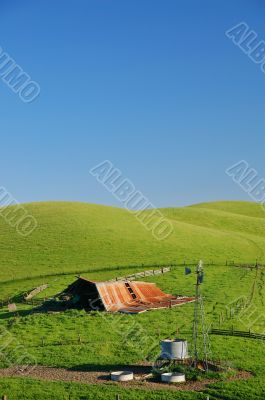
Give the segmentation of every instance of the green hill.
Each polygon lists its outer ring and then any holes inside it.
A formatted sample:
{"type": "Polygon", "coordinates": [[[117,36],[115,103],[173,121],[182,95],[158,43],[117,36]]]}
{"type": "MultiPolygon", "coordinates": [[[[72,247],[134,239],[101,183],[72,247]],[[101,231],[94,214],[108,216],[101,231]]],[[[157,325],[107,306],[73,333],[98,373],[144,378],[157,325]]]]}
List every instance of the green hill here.
{"type": "MultiPolygon", "coordinates": [[[[75,271],[83,270],[90,279],[107,279],[143,268],[142,264],[177,263],[190,260],[219,261],[219,265],[205,265],[205,277],[202,290],[205,302],[205,316],[207,324],[224,329],[249,330],[258,333],[264,333],[265,325],[264,319],[265,273],[264,268],[254,269],[238,268],[224,263],[225,259],[244,262],[254,262],[256,257],[265,262],[265,216],[260,205],[246,202],[223,202],[207,203],[181,208],[161,209],[162,214],[172,222],[174,229],[172,235],[163,241],[158,241],[138,221],[133,214],[123,209],[82,203],[50,202],[24,205],[39,223],[33,235],[23,238],[1,218],[0,223],[0,299],[11,298],[17,305],[17,317],[5,307],[0,308],[0,328],[6,328],[15,340],[11,342],[8,353],[17,357],[18,342],[40,366],[57,367],[95,371],[126,369],[131,365],[141,365],[144,360],[152,363],[159,352],[159,343],[162,338],[175,337],[176,330],[192,344],[193,303],[180,307],[157,310],[135,316],[106,313],[87,313],[81,310],[70,310],[58,313],[34,313],[31,305],[21,303],[21,294],[43,283],[49,283],[49,288],[38,296],[37,300],[53,296],[73,282],[75,271]],[[238,299],[250,300],[245,308],[234,310],[238,299]],[[56,274],[67,272],[72,274],[64,276],[39,277],[40,274],[56,274]],[[121,272],[110,268],[118,265],[125,267],[121,272]],[[11,279],[34,277],[20,282],[11,279]]],[[[0,378],[0,393],[5,393],[11,398],[20,400],[23,390],[28,399],[44,399],[83,398],[112,399],[117,390],[123,399],[202,399],[209,395],[211,399],[244,400],[264,399],[264,388],[265,348],[262,340],[255,340],[244,337],[211,336],[212,359],[222,360],[234,368],[250,371],[254,378],[235,382],[223,380],[206,387],[203,393],[196,391],[168,391],[154,390],[146,392],[144,386],[140,389],[115,386],[111,389],[109,384],[88,385],[65,382],[51,382],[25,378],[0,378]]],[[[192,295],[194,291],[194,274],[184,276],[184,268],[178,267],[165,274],[151,276],[142,279],[155,283],[166,293],[192,295]]],[[[6,365],[6,359],[0,356],[0,369],[6,365]]]]}
{"type": "Polygon", "coordinates": [[[6,280],[42,274],[52,274],[64,271],[72,272],[120,265],[155,264],[199,259],[254,261],[257,257],[264,260],[265,238],[265,213],[259,204],[244,202],[223,202],[207,203],[181,208],[161,209],[162,214],[173,222],[174,230],[170,237],[162,241],[158,241],[138,221],[133,214],[123,209],[82,203],[58,202],[26,204],[25,208],[38,220],[38,227],[31,235],[25,238],[18,235],[15,229],[9,226],[2,217],[0,221],[0,280],[6,280]]]}

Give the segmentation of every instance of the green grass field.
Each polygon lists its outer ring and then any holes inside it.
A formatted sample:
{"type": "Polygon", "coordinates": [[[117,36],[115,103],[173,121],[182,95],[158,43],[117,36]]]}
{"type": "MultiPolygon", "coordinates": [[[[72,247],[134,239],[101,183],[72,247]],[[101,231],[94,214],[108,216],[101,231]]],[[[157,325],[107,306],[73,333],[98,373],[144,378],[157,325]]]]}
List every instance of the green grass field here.
{"type": "MultiPolygon", "coordinates": [[[[246,330],[250,327],[253,332],[265,333],[264,301],[265,293],[265,270],[253,270],[225,265],[225,260],[254,263],[257,257],[262,263],[265,258],[265,214],[258,204],[242,202],[218,202],[182,208],[162,209],[162,213],[173,222],[174,232],[167,240],[159,242],[127,211],[115,208],[77,203],[37,203],[26,206],[38,221],[38,229],[29,238],[22,238],[1,219],[0,224],[1,243],[0,299],[12,298],[43,283],[50,283],[50,288],[37,297],[53,296],[75,279],[75,272],[83,270],[83,275],[96,280],[103,280],[145,269],[144,265],[175,263],[192,260],[212,260],[219,264],[206,266],[203,290],[207,322],[215,327],[229,328],[233,325],[235,329],[246,330]],[[242,296],[252,300],[250,307],[235,315],[229,313],[232,303],[242,296]]],[[[9,347],[12,355],[16,357],[16,343],[20,343],[39,365],[94,370],[99,368],[111,370],[119,365],[136,364],[146,359],[152,363],[159,351],[159,340],[178,335],[190,339],[192,330],[193,304],[188,304],[182,307],[150,312],[135,316],[103,313],[88,313],[72,310],[57,314],[33,313],[31,306],[18,303],[19,316],[15,318],[5,307],[0,310],[0,327],[7,329],[15,340],[9,347]]],[[[204,399],[209,395],[210,399],[245,400],[265,399],[265,345],[263,341],[243,338],[211,336],[212,355],[234,367],[252,372],[253,378],[247,381],[219,382],[211,385],[204,393],[192,392],[150,391],[135,389],[127,389],[104,383],[98,386],[55,382],[44,382],[27,378],[16,378],[0,379],[0,394],[8,393],[10,399],[69,399],[69,393],[72,399],[115,399],[115,394],[120,394],[122,399],[181,399],[185,400],[204,399]]],[[[147,278],[167,293],[194,295],[194,274],[184,276],[184,266],[175,266],[168,274],[147,278]]],[[[0,367],[8,365],[5,357],[0,357],[0,367]]]]}
{"type": "Polygon", "coordinates": [[[0,273],[0,281],[36,276],[43,274],[55,274],[61,272],[91,271],[104,268],[106,270],[119,265],[125,266],[158,263],[166,263],[186,260],[211,259],[224,261],[228,259],[252,261],[258,258],[265,259],[264,249],[265,241],[265,214],[259,204],[242,202],[225,202],[204,204],[183,208],[161,209],[163,215],[172,221],[174,228],[172,235],[164,241],[158,241],[137,220],[133,214],[123,209],[80,203],[37,203],[25,205],[26,209],[38,220],[38,227],[29,237],[23,238],[1,218],[0,223],[1,246],[0,273]]]}

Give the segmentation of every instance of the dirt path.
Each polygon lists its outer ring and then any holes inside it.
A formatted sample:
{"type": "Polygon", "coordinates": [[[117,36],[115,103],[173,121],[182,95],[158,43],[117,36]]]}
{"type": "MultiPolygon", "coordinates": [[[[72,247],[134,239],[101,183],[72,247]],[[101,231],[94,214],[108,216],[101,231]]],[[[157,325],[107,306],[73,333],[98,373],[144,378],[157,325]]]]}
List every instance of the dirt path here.
{"type": "MultiPolygon", "coordinates": [[[[202,391],[211,383],[218,382],[218,379],[208,379],[198,382],[189,382],[176,385],[172,385],[152,381],[151,379],[142,380],[146,372],[143,368],[135,370],[128,368],[128,369],[134,371],[136,380],[131,382],[123,383],[110,382],[109,371],[98,372],[90,371],[82,371],[70,369],[45,367],[46,366],[36,366],[35,368],[24,372],[17,367],[13,367],[4,369],[0,369],[0,377],[29,377],[42,380],[53,381],[57,381],[76,382],[84,384],[112,384],[121,386],[125,388],[139,388],[147,390],[183,390],[202,391]]],[[[227,379],[229,381],[233,380],[248,379],[253,376],[248,372],[244,371],[239,371],[235,377],[227,379]]]]}

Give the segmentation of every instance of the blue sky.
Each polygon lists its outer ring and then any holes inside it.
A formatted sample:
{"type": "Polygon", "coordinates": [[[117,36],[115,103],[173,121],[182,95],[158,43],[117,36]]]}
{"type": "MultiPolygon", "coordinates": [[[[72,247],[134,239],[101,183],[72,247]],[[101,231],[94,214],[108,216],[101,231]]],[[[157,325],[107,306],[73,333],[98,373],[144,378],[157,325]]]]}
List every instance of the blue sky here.
{"type": "Polygon", "coordinates": [[[225,169],[243,158],[265,178],[264,149],[265,73],[225,36],[225,31],[243,20],[258,33],[259,40],[265,40],[265,5],[263,0],[56,0],[20,1],[0,0],[0,45],[41,87],[40,96],[33,103],[25,104],[0,78],[0,131],[1,135],[0,186],[4,186],[21,202],[49,200],[71,200],[113,205],[120,205],[89,173],[90,168],[108,158],[156,206],[179,206],[204,201],[231,199],[250,199],[225,173],[225,169]]]}

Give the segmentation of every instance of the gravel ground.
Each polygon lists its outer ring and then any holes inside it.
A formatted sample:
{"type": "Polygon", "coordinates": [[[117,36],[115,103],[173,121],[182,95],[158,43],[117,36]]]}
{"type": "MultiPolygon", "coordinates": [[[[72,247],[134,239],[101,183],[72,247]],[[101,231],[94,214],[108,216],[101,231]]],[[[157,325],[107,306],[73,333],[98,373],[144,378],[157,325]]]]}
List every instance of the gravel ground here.
{"type": "MultiPolygon", "coordinates": [[[[12,367],[4,369],[0,369],[0,377],[29,377],[41,380],[76,382],[84,384],[107,384],[118,385],[129,388],[131,387],[135,388],[139,388],[147,390],[185,390],[200,391],[204,390],[207,385],[219,381],[216,379],[207,379],[203,381],[195,382],[189,382],[178,384],[178,385],[155,382],[150,379],[143,380],[146,372],[143,367],[127,368],[135,373],[135,380],[130,382],[123,383],[111,382],[109,371],[94,372],[60,368],[54,368],[42,366],[36,366],[35,368],[24,372],[17,367],[12,367]]],[[[229,380],[248,379],[252,377],[251,373],[244,371],[239,371],[235,377],[227,379],[229,380]]]]}

